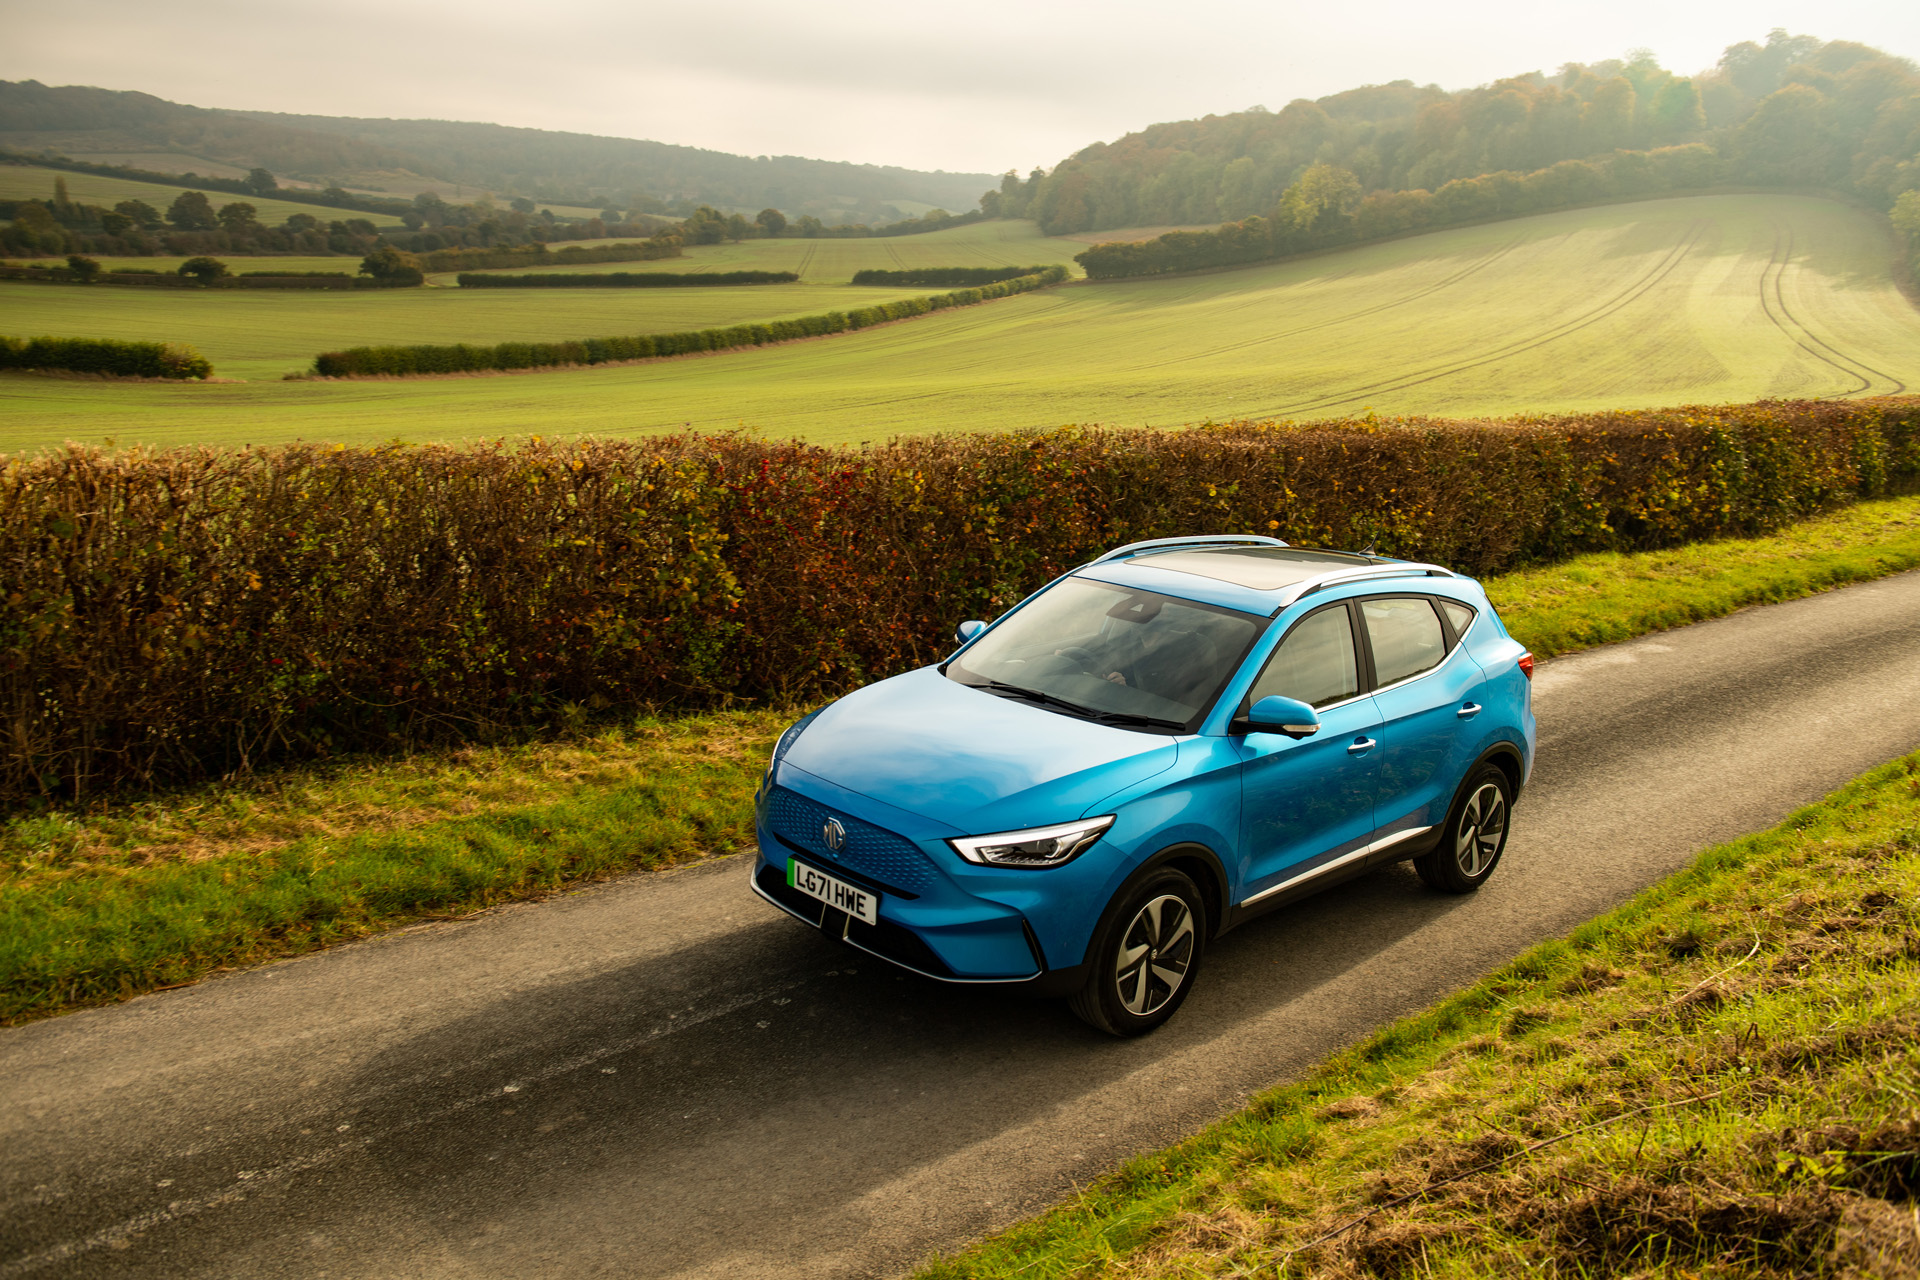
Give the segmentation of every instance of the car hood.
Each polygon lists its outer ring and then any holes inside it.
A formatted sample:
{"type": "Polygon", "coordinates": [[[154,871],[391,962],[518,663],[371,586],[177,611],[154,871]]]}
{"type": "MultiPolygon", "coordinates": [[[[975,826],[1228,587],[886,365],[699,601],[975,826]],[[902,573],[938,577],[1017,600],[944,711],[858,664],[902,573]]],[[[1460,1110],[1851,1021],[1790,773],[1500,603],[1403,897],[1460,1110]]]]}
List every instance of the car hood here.
{"type": "Polygon", "coordinates": [[[1178,755],[1179,739],[1101,725],[967,687],[930,667],[865,687],[822,710],[790,748],[782,762],[845,789],[951,827],[956,834],[980,834],[1051,824],[1079,817],[1116,792],[1171,768],[1178,755]]]}

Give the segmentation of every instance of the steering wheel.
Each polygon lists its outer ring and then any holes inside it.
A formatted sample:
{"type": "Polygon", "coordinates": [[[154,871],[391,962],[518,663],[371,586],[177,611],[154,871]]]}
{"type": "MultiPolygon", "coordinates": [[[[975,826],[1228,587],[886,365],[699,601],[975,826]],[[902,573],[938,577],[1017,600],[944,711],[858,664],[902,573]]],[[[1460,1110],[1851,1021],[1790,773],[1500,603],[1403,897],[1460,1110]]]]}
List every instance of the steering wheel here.
{"type": "Polygon", "coordinates": [[[1073,661],[1083,674],[1092,675],[1096,674],[1093,670],[1096,661],[1093,654],[1085,648],[1080,646],[1069,646],[1059,650],[1056,655],[1073,661]]]}

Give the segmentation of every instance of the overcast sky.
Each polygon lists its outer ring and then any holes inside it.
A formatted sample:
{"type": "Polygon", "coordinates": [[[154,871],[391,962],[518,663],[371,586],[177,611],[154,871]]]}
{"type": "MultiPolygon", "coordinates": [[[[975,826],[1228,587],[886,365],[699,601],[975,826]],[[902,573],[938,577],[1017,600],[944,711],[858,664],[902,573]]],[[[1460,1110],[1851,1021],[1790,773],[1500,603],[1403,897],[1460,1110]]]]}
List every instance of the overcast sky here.
{"type": "Polygon", "coordinates": [[[1271,0],[944,0],[758,0],[672,5],[584,0],[558,5],[472,0],[339,0],[323,5],[262,4],[258,0],[62,0],[61,4],[8,5],[0,78],[140,90],[194,105],[332,115],[434,117],[646,138],[750,155],[784,154],[980,173],[1051,165],[1078,148],[1156,122],[1238,110],[1403,78],[1457,88],[1572,61],[1598,61],[1644,45],[1667,67],[1686,73],[1712,65],[1725,45],[1781,27],[1827,39],[1851,39],[1920,58],[1920,3],[1906,0],[1609,0],[1603,3],[1503,0],[1392,0],[1360,5],[1271,0]]]}

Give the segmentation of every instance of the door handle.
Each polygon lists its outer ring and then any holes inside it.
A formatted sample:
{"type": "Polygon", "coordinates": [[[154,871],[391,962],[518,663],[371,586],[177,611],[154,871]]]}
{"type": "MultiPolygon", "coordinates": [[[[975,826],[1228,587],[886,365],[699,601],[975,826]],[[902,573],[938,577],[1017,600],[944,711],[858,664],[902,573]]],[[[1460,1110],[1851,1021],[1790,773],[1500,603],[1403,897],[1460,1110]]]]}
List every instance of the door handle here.
{"type": "Polygon", "coordinates": [[[1460,707],[1456,714],[1459,719],[1469,719],[1478,714],[1482,709],[1481,705],[1473,702],[1467,702],[1460,707]]]}
{"type": "Polygon", "coordinates": [[[1358,756],[1370,750],[1376,745],[1376,741],[1370,738],[1359,737],[1346,749],[1349,755],[1358,756]]]}

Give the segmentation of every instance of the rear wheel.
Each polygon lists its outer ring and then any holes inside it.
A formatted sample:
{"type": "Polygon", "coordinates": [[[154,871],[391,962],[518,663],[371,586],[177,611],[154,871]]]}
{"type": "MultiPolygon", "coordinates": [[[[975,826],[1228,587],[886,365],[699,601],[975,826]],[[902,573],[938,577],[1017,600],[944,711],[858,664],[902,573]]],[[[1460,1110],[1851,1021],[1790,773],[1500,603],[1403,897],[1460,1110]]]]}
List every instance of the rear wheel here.
{"type": "Polygon", "coordinates": [[[1096,934],[1087,985],[1068,1001],[1076,1014],[1092,1025],[1115,1036],[1136,1036],[1157,1028],[1175,1013],[1194,984],[1204,947],[1205,915],[1200,893],[1190,878],[1177,870],[1165,869],[1151,875],[1116,899],[1096,934]]]}
{"type": "Polygon", "coordinates": [[[1454,802],[1440,843],[1429,853],[1412,860],[1422,881],[1433,889],[1462,894],[1476,890],[1491,876],[1503,853],[1508,831],[1510,808],[1510,784],[1505,773],[1495,765],[1483,764],[1471,773],[1454,802]]]}

